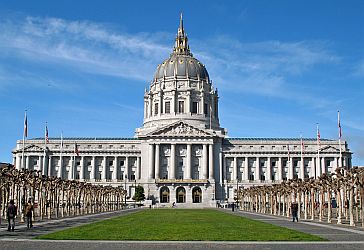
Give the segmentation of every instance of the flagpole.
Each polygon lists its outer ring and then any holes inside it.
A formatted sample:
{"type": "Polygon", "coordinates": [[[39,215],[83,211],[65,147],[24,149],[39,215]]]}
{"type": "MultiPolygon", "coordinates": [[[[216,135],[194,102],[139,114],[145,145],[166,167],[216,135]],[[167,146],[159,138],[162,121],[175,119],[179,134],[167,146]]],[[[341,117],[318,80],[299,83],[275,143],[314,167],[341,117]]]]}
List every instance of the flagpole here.
{"type": "Polygon", "coordinates": [[[23,144],[22,155],[22,163],[20,168],[21,168],[25,169],[25,159],[24,155],[25,147],[25,137],[27,137],[27,110],[25,110],[24,123],[23,135],[23,139],[22,144],[23,144]]]}
{"type": "Polygon", "coordinates": [[[60,153],[60,164],[59,168],[58,175],[59,178],[63,178],[63,161],[62,157],[63,149],[63,131],[61,131],[61,138],[60,153]]]}
{"type": "Polygon", "coordinates": [[[303,156],[304,146],[303,141],[302,134],[300,135],[301,139],[301,179],[304,180],[304,160],[303,156]]]}
{"type": "Polygon", "coordinates": [[[212,107],[210,104],[210,121],[209,126],[210,124],[210,129],[211,131],[212,123],[212,107]]]}
{"type": "Polygon", "coordinates": [[[318,146],[317,153],[317,164],[315,174],[315,178],[316,178],[321,175],[321,169],[320,152],[320,138],[319,125],[317,122],[317,148],[318,146]]]}
{"type": "Polygon", "coordinates": [[[339,161],[340,159],[339,166],[341,169],[342,167],[342,153],[341,140],[342,134],[340,120],[340,111],[338,111],[338,120],[339,136],[339,146],[340,154],[339,161]]]}
{"type": "Polygon", "coordinates": [[[48,170],[47,172],[46,169],[46,153],[47,141],[46,136],[47,138],[47,121],[46,123],[45,129],[44,140],[44,158],[43,156],[44,160],[43,169],[42,171],[43,175],[47,175],[48,170]]]}

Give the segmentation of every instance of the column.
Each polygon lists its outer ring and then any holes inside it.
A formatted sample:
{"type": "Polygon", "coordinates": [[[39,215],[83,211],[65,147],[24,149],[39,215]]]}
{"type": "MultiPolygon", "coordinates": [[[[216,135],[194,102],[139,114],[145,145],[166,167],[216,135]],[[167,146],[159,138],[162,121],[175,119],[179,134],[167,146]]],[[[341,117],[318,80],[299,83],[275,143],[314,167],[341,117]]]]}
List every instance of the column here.
{"type": "Polygon", "coordinates": [[[27,155],[25,155],[26,166],[24,167],[27,169],[29,169],[29,156],[27,155]]]}
{"type": "Polygon", "coordinates": [[[160,179],[160,144],[156,144],[155,153],[155,179],[160,179]]]}
{"type": "Polygon", "coordinates": [[[16,164],[16,169],[19,170],[20,170],[21,166],[21,157],[22,156],[18,155],[16,157],[16,162],[15,166],[16,164]]]}
{"type": "Polygon", "coordinates": [[[171,144],[170,161],[171,159],[170,165],[170,169],[168,170],[169,178],[170,179],[175,179],[175,164],[176,160],[175,158],[176,152],[175,154],[176,144],[171,144]]]}
{"type": "Polygon", "coordinates": [[[282,175],[283,177],[282,172],[283,174],[282,167],[282,158],[280,157],[278,157],[278,162],[277,160],[278,168],[278,179],[279,181],[283,180],[282,175]]]}
{"type": "Polygon", "coordinates": [[[148,179],[153,179],[153,175],[154,163],[154,146],[155,145],[151,144],[149,146],[149,158],[148,175],[148,179]]]}
{"type": "Polygon", "coordinates": [[[208,151],[207,144],[203,144],[203,157],[202,174],[202,179],[207,179],[207,173],[208,157],[208,151]]]}
{"type": "Polygon", "coordinates": [[[71,156],[70,159],[70,164],[71,162],[69,170],[68,177],[69,180],[73,180],[74,164],[74,157],[71,156]]]}
{"type": "Polygon", "coordinates": [[[209,179],[213,179],[214,177],[214,159],[213,144],[209,144],[209,179]]]}
{"type": "Polygon", "coordinates": [[[39,158],[39,169],[43,174],[43,156],[40,155],[39,158]]]}
{"type": "Polygon", "coordinates": [[[300,177],[303,181],[305,177],[304,178],[305,170],[305,160],[302,156],[301,158],[301,162],[300,166],[301,164],[300,173],[300,177]]]}
{"type": "Polygon", "coordinates": [[[185,175],[185,179],[191,179],[191,158],[192,150],[192,146],[191,144],[187,144],[187,150],[186,161],[187,159],[186,165],[185,172],[186,170],[185,175]]]}
{"type": "Polygon", "coordinates": [[[236,181],[238,177],[238,170],[237,157],[234,157],[233,173],[232,181],[236,181]]]}
{"type": "Polygon", "coordinates": [[[101,179],[105,181],[107,177],[107,170],[106,166],[107,168],[107,162],[106,164],[107,160],[107,158],[105,155],[103,158],[102,171],[102,175],[101,179]]]}
{"type": "Polygon", "coordinates": [[[118,158],[119,157],[115,156],[114,157],[113,165],[114,169],[112,173],[112,179],[113,181],[117,181],[118,177],[119,173],[118,175],[119,170],[118,165],[118,158]]]}
{"type": "Polygon", "coordinates": [[[321,174],[321,162],[320,157],[316,157],[316,178],[320,176],[321,174]]]}
{"type": "Polygon", "coordinates": [[[321,164],[322,174],[326,173],[326,164],[325,159],[327,158],[323,157],[321,159],[321,164]]]}
{"type": "Polygon", "coordinates": [[[129,180],[129,156],[126,156],[125,163],[124,177],[125,179],[123,180],[129,180]]]}
{"type": "Polygon", "coordinates": [[[314,157],[312,157],[310,165],[311,165],[311,177],[316,178],[316,158],[314,157]]]}
{"type": "Polygon", "coordinates": [[[52,176],[52,157],[50,154],[49,159],[48,168],[47,171],[48,169],[47,174],[48,176],[52,176]]]}
{"type": "Polygon", "coordinates": [[[293,160],[292,156],[289,160],[288,165],[289,163],[288,168],[288,179],[293,179],[294,173],[293,164],[293,160]]]}
{"type": "Polygon", "coordinates": [[[151,117],[152,115],[152,98],[149,94],[148,99],[148,117],[151,117]]]}
{"type": "Polygon", "coordinates": [[[337,168],[340,166],[338,165],[340,161],[340,157],[336,157],[338,158],[334,158],[334,161],[335,163],[332,169],[332,173],[335,173],[337,168]]]}
{"type": "Polygon", "coordinates": [[[80,163],[80,173],[79,178],[80,176],[80,180],[84,180],[85,179],[84,177],[85,175],[84,156],[81,156],[80,163]]]}
{"type": "Polygon", "coordinates": [[[191,94],[188,90],[187,94],[186,103],[186,109],[185,113],[190,114],[191,114],[191,94]]]}
{"type": "Polygon", "coordinates": [[[272,173],[271,168],[272,170],[271,163],[271,157],[267,157],[267,174],[266,179],[267,181],[271,181],[272,173]]]}
{"type": "Polygon", "coordinates": [[[223,159],[222,163],[223,161],[222,173],[223,181],[225,182],[227,179],[227,169],[228,171],[227,166],[227,158],[225,154],[223,155],[223,159]]]}
{"type": "Polygon", "coordinates": [[[174,90],[172,90],[172,94],[171,107],[171,114],[175,115],[176,113],[176,96],[175,98],[176,94],[176,91],[174,90]]]}
{"type": "Polygon", "coordinates": [[[204,99],[205,101],[205,96],[203,92],[202,92],[200,104],[201,105],[200,108],[201,106],[200,111],[199,113],[203,115],[205,114],[205,104],[204,106],[205,102],[204,99]]]}
{"type": "Polygon", "coordinates": [[[95,156],[92,156],[91,165],[91,169],[90,178],[91,180],[95,180],[96,178],[95,171],[96,173],[96,161],[95,156]]]}
{"type": "Polygon", "coordinates": [[[256,157],[255,166],[256,173],[255,174],[255,180],[260,180],[260,158],[258,157],[256,157]]]}
{"type": "Polygon", "coordinates": [[[248,166],[249,162],[249,158],[247,157],[245,157],[244,162],[244,177],[243,182],[244,180],[247,181],[249,180],[249,164],[248,166]]]}
{"type": "Polygon", "coordinates": [[[60,157],[58,172],[58,176],[57,174],[58,177],[63,179],[63,157],[61,154],[60,157]]]}
{"type": "Polygon", "coordinates": [[[140,165],[141,161],[141,159],[138,155],[137,160],[137,165],[136,178],[135,176],[136,180],[137,180],[141,178],[140,176],[141,174],[141,163],[140,165]]]}

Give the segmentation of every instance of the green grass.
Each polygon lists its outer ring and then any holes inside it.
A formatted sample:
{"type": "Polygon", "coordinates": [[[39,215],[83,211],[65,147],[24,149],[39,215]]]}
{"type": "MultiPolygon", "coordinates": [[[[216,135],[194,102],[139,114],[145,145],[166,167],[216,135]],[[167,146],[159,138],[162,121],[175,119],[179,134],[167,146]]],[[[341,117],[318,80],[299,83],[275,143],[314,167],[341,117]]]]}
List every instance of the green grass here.
{"type": "Polygon", "coordinates": [[[319,241],[324,239],[319,237],[284,228],[234,215],[228,214],[214,210],[168,209],[156,209],[154,210],[145,210],[135,213],[81,226],[37,237],[39,239],[74,240],[148,240],[152,241],[159,240],[182,241],[186,240],[195,241],[319,241]]]}

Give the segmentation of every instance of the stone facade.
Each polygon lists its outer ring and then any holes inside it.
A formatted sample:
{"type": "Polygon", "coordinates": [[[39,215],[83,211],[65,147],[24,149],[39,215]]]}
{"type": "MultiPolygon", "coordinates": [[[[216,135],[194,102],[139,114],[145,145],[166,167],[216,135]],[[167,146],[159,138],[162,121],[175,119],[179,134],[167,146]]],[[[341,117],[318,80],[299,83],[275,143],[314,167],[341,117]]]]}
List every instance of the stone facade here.
{"type": "Polygon", "coordinates": [[[122,185],[127,189],[130,202],[136,185],[143,185],[148,199],[158,206],[171,206],[174,202],[183,207],[214,207],[217,203],[234,202],[234,192],[238,186],[243,186],[280,182],[287,179],[317,177],[324,173],[331,173],[339,166],[351,168],[351,153],[346,142],[333,140],[321,139],[319,146],[316,139],[284,138],[229,138],[225,129],[220,127],[218,115],[218,91],[214,87],[203,64],[194,58],[189,48],[181,17],[173,53],[157,69],[149,88],[144,91],[144,122],[142,127],[136,129],[135,138],[63,138],[50,138],[46,144],[43,137],[26,140],[23,147],[23,141],[19,140],[13,152],[14,164],[19,168],[41,171],[44,175],[57,176],[61,178],[78,180],[105,185],[122,185]]]}

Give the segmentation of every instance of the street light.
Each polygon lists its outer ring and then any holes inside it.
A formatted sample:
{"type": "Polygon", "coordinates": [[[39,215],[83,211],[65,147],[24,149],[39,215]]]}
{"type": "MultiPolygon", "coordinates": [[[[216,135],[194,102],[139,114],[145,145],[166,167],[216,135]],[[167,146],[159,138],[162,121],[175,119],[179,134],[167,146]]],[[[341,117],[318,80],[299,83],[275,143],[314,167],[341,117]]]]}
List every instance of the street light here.
{"type": "Polygon", "coordinates": [[[125,202],[125,208],[127,203],[127,201],[126,203],[127,193],[126,184],[126,180],[128,176],[125,174],[124,178],[124,182],[125,196],[124,198],[125,202]]]}

